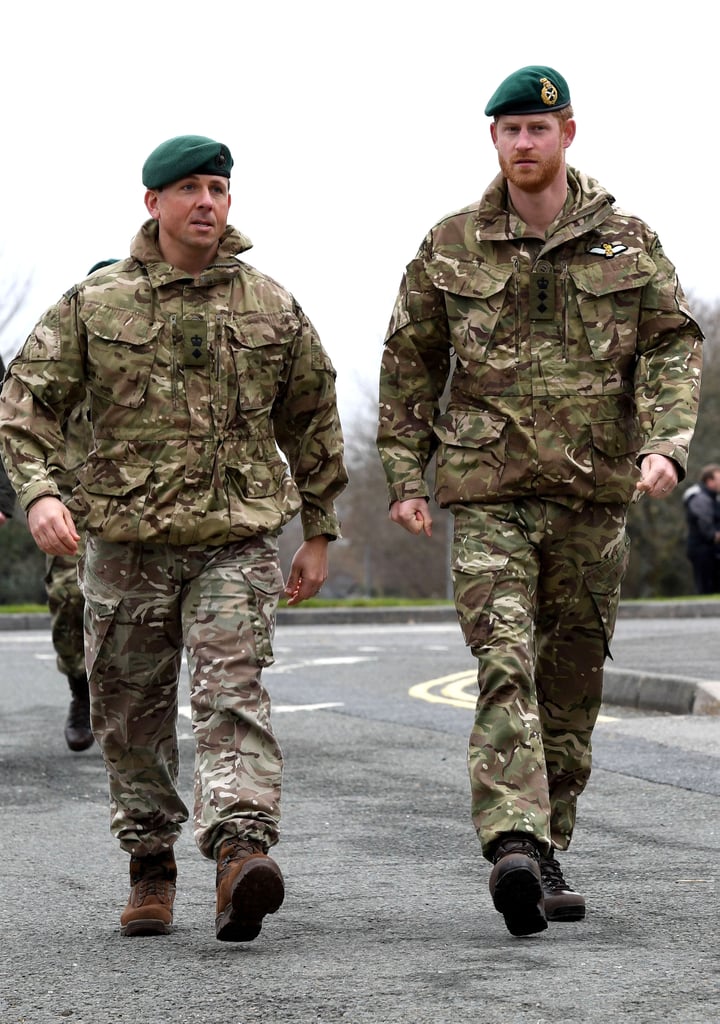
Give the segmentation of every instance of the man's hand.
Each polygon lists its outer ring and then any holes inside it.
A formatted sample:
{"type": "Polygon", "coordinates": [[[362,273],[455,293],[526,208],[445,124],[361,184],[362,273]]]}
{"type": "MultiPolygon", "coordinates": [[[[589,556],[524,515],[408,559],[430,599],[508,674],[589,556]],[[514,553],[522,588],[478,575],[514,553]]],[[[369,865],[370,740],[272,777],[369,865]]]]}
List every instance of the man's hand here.
{"type": "Polygon", "coordinates": [[[298,605],[303,601],[318,594],[328,575],[328,538],[322,534],[304,542],[297,551],[292,561],[290,573],[285,588],[285,592],[288,596],[288,605],[298,605]]]}
{"type": "Polygon", "coordinates": [[[51,555],[76,555],[78,550],[79,535],[69,512],[58,498],[47,496],[39,499],[31,506],[27,514],[28,527],[37,546],[45,553],[51,555]]]}
{"type": "Polygon", "coordinates": [[[663,499],[668,497],[678,483],[677,467],[671,459],[659,454],[650,454],[643,459],[641,466],[641,479],[636,485],[636,497],[639,498],[644,492],[651,497],[663,499]]]}
{"type": "Polygon", "coordinates": [[[8,521],[7,518],[4,513],[0,512],[0,527],[4,525],[8,521]]]}
{"type": "Polygon", "coordinates": [[[391,521],[398,524],[414,535],[418,535],[424,532],[428,538],[432,533],[432,519],[427,501],[423,498],[414,498],[405,500],[395,501],[391,506],[389,514],[391,521]]]}

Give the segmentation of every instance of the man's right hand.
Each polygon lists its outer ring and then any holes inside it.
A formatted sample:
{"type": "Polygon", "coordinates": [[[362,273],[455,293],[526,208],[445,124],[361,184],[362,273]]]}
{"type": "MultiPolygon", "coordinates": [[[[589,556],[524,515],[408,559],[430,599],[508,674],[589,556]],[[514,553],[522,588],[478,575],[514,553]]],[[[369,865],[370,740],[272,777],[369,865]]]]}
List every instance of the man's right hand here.
{"type": "Polygon", "coordinates": [[[423,497],[393,502],[389,514],[390,519],[414,535],[418,535],[424,532],[429,538],[432,533],[432,520],[427,501],[423,497]]]}
{"type": "Polygon", "coordinates": [[[27,514],[28,527],[37,546],[45,553],[51,555],[76,555],[78,550],[79,535],[69,512],[58,498],[46,496],[33,503],[27,514]]]}

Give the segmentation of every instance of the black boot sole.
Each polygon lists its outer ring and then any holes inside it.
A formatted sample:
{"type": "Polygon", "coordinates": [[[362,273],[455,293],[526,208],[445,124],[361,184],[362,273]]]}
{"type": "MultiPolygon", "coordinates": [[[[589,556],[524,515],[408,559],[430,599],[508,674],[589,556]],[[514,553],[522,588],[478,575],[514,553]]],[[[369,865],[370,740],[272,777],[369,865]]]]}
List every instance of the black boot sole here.
{"type": "Polygon", "coordinates": [[[543,894],[540,879],[528,865],[509,868],[498,876],[492,896],[495,909],[503,915],[507,929],[513,936],[523,936],[544,931],[548,926],[543,904],[543,894]]]}

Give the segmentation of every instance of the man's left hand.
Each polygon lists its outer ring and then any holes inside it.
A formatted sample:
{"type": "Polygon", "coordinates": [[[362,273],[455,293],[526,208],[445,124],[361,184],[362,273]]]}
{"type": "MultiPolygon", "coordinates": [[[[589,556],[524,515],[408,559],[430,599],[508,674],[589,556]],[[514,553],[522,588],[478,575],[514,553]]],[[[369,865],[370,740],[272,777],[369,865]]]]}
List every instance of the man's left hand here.
{"type": "Polygon", "coordinates": [[[660,454],[650,454],[643,459],[641,466],[641,479],[636,485],[637,498],[646,492],[650,497],[664,499],[670,495],[677,485],[678,481],[677,465],[670,459],[660,454]]]}
{"type": "Polygon", "coordinates": [[[320,591],[328,575],[328,538],[322,534],[304,542],[296,553],[292,561],[290,572],[285,589],[289,606],[296,605],[309,598],[316,596],[320,591]]]}

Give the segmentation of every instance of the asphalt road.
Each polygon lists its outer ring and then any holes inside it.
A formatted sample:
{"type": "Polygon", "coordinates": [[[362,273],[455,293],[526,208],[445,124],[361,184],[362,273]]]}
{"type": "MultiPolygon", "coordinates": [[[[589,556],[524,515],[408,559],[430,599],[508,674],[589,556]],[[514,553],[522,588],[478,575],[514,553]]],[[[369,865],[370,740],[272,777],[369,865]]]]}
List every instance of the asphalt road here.
{"type": "MultiPolygon", "coordinates": [[[[61,736],[67,697],[46,630],[0,631],[2,732],[0,758],[2,945],[0,959],[0,1021],[4,1024],[109,1024],[119,1022],[202,1024],[453,1024],[469,1019],[480,1024],[607,1024],[611,1022],[705,1024],[720,1022],[718,875],[720,837],[720,718],[699,714],[673,715],[606,705],[596,731],[594,777],[581,801],[575,843],[562,862],[569,880],[586,894],[589,915],[584,923],[554,924],[538,937],[511,938],[489,901],[488,873],[470,824],[464,748],[472,716],[472,663],[453,623],[278,626],[276,665],[265,674],[286,759],[283,838],[275,851],[287,881],[286,903],[253,944],[225,945],[214,940],[214,865],[200,857],[188,829],[176,848],[179,866],[176,930],[169,937],[121,938],[117,920],[127,895],[127,859],[109,836],[104,772],[97,748],[71,755],[61,736]]],[[[684,647],[680,665],[688,678],[713,678],[718,649],[717,623],[664,622],[656,626],[619,623],[613,669],[644,672],[654,650],[659,671],[671,667],[660,649],[684,647]]],[[[190,802],[193,747],[189,719],[180,718],[182,795],[190,802]]]]}

